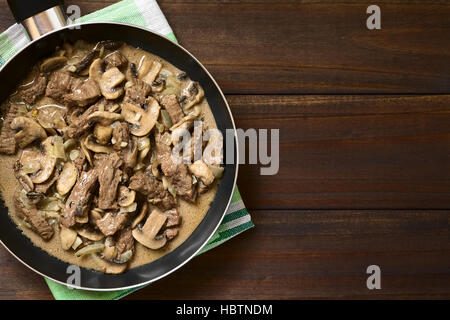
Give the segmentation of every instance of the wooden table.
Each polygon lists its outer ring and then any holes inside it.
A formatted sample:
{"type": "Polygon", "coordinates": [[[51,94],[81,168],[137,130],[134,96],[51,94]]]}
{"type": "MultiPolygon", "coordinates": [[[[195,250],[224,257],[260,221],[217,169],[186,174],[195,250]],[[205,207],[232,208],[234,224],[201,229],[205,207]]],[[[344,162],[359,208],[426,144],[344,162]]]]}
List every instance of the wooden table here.
{"type": "MultiPolygon", "coordinates": [[[[270,1],[164,0],[159,3],[181,44],[199,58],[215,77],[227,96],[239,128],[280,128],[280,172],[274,176],[261,176],[257,165],[241,166],[238,186],[257,227],[197,258],[170,276],[128,297],[135,299],[204,299],[381,298],[450,298],[450,260],[449,229],[450,187],[450,40],[450,4],[446,1],[374,1],[381,7],[382,29],[369,31],[366,27],[366,1],[270,1]],[[382,274],[382,290],[368,290],[366,268],[373,264],[380,265],[382,274]]],[[[51,299],[51,295],[42,278],[28,270],[0,247],[0,298],[51,299]]],[[[80,5],[83,15],[117,1],[76,1],[65,2],[80,5]]],[[[13,22],[10,11],[2,9],[0,16],[1,32],[13,22]]],[[[1,7],[5,8],[6,0],[0,0],[1,7]]]]}

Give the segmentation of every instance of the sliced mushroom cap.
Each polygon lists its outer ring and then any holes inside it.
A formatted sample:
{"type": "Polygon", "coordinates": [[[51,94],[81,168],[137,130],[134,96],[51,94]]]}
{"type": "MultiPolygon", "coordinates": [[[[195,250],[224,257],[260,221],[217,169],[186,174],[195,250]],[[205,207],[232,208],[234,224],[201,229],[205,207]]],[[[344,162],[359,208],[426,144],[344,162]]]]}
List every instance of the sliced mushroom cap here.
{"type": "Polygon", "coordinates": [[[198,178],[202,180],[202,181],[205,185],[209,185],[214,181],[214,177],[213,173],[209,167],[203,161],[199,160],[198,160],[194,162],[195,163],[189,165],[189,169],[191,173],[192,173],[198,178]]]}
{"type": "Polygon", "coordinates": [[[144,81],[149,85],[152,86],[152,85],[159,73],[162,67],[161,63],[157,61],[152,61],[145,56],[142,61],[140,67],[138,71],[138,78],[144,81]]]}
{"type": "Polygon", "coordinates": [[[91,256],[92,258],[100,268],[102,272],[110,274],[118,274],[122,273],[126,270],[127,266],[127,264],[119,264],[107,261],[101,258],[97,255],[96,254],[92,254],[91,256]]]}
{"type": "Polygon", "coordinates": [[[63,56],[58,56],[54,57],[51,57],[43,61],[43,62],[40,67],[41,71],[44,72],[50,72],[62,66],[67,62],[67,58],[63,56]]]}
{"type": "Polygon", "coordinates": [[[103,233],[90,227],[81,227],[76,230],[77,234],[89,240],[94,241],[99,241],[103,239],[105,237],[103,233]]]}
{"type": "Polygon", "coordinates": [[[186,80],[182,82],[181,88],[182,88],[180,101],[179,102],[182,107],[184,110],[188,110],[193,106],[201,101],[204,96],[204,92],[202,88],[199,84],[198,82],[195,82],[191,80],[186,80]]]}
{"type": "Polygon", "coordinates": [[[41,147],[42,151],[42,155],[40,159],[40,163],[41,167],[39,171],[31,177],[34,184],[42,183],[48,180],[52,174],[54,170],[56,163],[56,157],[54,156],[53,137],[49,137],[41,143],[41,147]]]}
{"type": "Polygon", "coordinates": [[[136,228],[132,231],[133,238],[146,247],[150,249],[156,250],[161,248],[167,243],[167,238],[164,236],[157,238],[156,237],[159,232],[167,220],[167,216],[163,214],[160,210],[155,208],[151,213],[148,218],[142,229],[136,228]]]}
{"type": "Polygon", "coordinates": [[[147,135],[151,131],[155,124],[159,116],[160,108],[159,104],[153,97],[148,97],[148,104],[147,111],[137,106],[127,102],[124,103],[122,109],[122,115],[124,119],[128,122],[132,124],[130,131],[133,135],[140,137],[147,135]]]}
{"type": "Polygon", "coordinates": [[[69,228],[67,228],[62,225],[60,225],[60,231],[59,235],[60,235],[61,246],[64,250],[68,250],[71,248],[75,241],[77,237],[77,232],[69,228]]]}
{"type": "Polygon", "coordinates": [[[66,127],[67,125],[65,121],[65,116],[67,112],[67,108],[62,106],[54,105],[44,105],[36,109],[37,113],[36,118],[41,126],[46,129],[54,128],[60,130],[66,127]]]}
{"type": "Polygon", "coordinates": [[[123,116],[117,113],[106,111],[95,111],[86,118],[90,122],[96,122],[104,126],[108,126],[112,124],[113,122],[123,120],[123,116]]]}
{"type": "Polygon", "coordinates": [[[113,67],[104,72],[101,77],[99,83],[101,91],[104,97],[109,100],[113,100],[119,98],[124,92],[123,87],[118,86],[125,80],[125,76],[117,67],[113,67]]]}
{"type": "Polygon", "coordinates": [[[120,186],[119,191],[119,195],[118,202],[119,206],[124,207],[130,206],[135,200],[136,196],[136,194],[134,190],[130,190],[128,187],[124,186],[120,186]]]}
{"type": "Polygon", "coordinates": [[[58,192],[60,195],[64,195],[68,193],[76,183],[78,176],[78,170],[72,162],[66,162],[64,166],[58,179],[56,187],[58,192]]]}
{"type": "Polygon", "coordinates": [[[87,149],[92,151],[96,153],[110,153],[114,151],[112,147],[108,146],[100,145],[102,144],[97,143],[96,139],[94,135],[90,134],[91,135],[88,135],[84,141],[84,144],[87,149]]]}
{"type": "Polygon", "coordinates": [[[139,213],[133,221],[131,226],[133,230],[143,219],[144,219],[147,214],[148,210],[148,206],[147,202],[144,202],[139,213]]]}
{"type": "Polygon", "coordinates": [[[39,152],[28,149],[26,149],[22,151],[19,161],[21,165],[20,171],[24,174],[33,174],[40,170],[41,166],[40,160],[42,156],[43,155],[39,152]]]}
{"type": "Polygon", "coordinates": [[[102,59],[98,58],[92,62],[92,63],[89,69],[89,78],[91,78],[93,79],[99,83],[103,73],[104,73],[104,62],[102,59]]]}
{"type": "Polygon", "coordinates": [[[21,116],[17,117],[12,121],[10,127],[14,130],[19,132],[15,136],[16,143],[18,144],[19,148],[24,148],[31,143],[36,140],[44,140],[47,136],[46,132],[39,123],[32,119],[25,117],[21,116]]]}
{"type": "Polygon", "coordinates": [[[104,145],[108,144],[110,141],[112,134],[113,128],[105,126],[103,126],[99,124],[97,124],[94,128],[94,135],[96,138],[99,144],[104,145]]]}

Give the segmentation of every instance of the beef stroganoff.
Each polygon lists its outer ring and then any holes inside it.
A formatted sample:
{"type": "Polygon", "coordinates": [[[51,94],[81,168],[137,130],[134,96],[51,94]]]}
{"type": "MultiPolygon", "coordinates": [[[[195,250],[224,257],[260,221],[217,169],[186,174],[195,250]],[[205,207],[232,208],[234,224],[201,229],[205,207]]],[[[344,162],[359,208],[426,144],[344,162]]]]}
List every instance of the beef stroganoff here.
{"type": "Polygon", "coordinates": [[[217,127],[201,86],[185,73],[161,58],[123,43],[114,41],[102,41],[96,44],[78,41],[74,43],[65,42],[52,56],[41,61],[2,106],[3,113],[0,140],[0,161],[2,166],[0,184],[2,196],[15,223],[34,244],[59,259],[73,264],[114,274],[151,262],[173,250],[186,240],[203,219],[214,197],[224,169],[221,165],[221,142],[219,138],[206,140],[192,133],[188,149],[215,150],[214,156],[207,159],[195,157],[193,150],[183,154],[183,161],[176,161],[173,150],[180,144],[181,132],[193,133],[199,123],[201,133],[217,127]]]}

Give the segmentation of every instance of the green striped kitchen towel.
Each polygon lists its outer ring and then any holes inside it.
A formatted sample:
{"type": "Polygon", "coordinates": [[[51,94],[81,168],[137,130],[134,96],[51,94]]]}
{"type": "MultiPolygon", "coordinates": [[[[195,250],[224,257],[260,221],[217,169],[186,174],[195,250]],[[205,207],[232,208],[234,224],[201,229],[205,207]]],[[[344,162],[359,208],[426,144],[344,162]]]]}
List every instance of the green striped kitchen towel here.
{"type": "MultiPolygon", "coordinates": [[[[174,34],[166,19],[155,0],[124,0],[103,9],[80,18],[77,22],[108,21],[128,23],[140,26],[164,35],[172,41],[177,42],[174,34]]],[[[223,220],[216,233],[205,247],[201,250],[199,254],[203,253],[219,245],[240,233],[254,226],[241,198],[238,189],[236,188],[229,208],[223,220]]],[[[75,290],[69,289],[65,286],[54,282],[48,279],[45,279],[56,300],[65,300],[69,299],[80,300],[86,300],[99,299],[106,300],[119,299],[138,289],[134,289],[104,292],[79,290],[75,290]]],[[[2,65],[18,51],[28,43],[29,39],[21,25],[15,24],[0,35],[0,66],[2,65]]]]}

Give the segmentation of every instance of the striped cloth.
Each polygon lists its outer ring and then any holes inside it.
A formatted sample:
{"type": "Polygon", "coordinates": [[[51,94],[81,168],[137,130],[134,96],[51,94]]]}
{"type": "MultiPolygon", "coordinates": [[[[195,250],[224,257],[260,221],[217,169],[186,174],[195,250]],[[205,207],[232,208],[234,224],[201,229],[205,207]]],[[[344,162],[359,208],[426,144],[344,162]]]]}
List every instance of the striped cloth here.
{"type": "MultiPolygon", "coordinates": [[[[162,34],[171,40],[177,42],[174,34],[166,19],[155,0],[124,0],[115,4],[80,18],[78,22],[107,21],[128,23],[147,28],[152,31],[162,34]]],[[[203,253],[221,244],[242,232],[253,227],[250,215],[246,209],[237,188],[236,188],[229,208],[222,222],[217,231],[199,254],[203,253]]],[[[56,283],[48,279],[45,279],[56,300],[63,300],[67,299],[82,300],[100,299],[105,300],[119,299],[141,288],[138,288],[126,290],[103,292],[68,289],[66,286],[56,283]]],[[[30,41],[21,25],[15,24],[0,35],[0,66],[2,65],[30,41]]]]}

